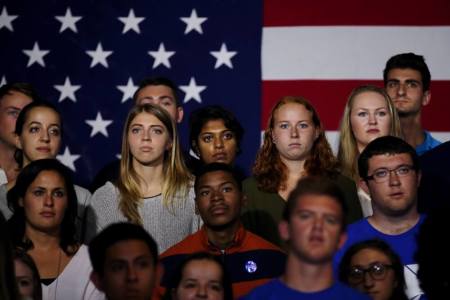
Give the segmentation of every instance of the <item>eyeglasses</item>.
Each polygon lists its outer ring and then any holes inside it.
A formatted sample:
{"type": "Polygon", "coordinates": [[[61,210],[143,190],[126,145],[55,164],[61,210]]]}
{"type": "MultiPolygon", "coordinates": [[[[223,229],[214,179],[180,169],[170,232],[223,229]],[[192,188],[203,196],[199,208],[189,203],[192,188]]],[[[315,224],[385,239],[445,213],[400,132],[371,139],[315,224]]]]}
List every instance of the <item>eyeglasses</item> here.
{"type": "Polygon", "coordinates": [[[390,176],[393,171],[398,177],[405,177],[411,174],[412,171],[416,171],[414,167],[410,165],[402,165],[398,167],[393,169],[382,168],[378,169],[371,175],[366,177],[365,179],[368,180],[373,180],[377,183],[381,183],[387,181],[389,178],[389,174],[390,176]]]}
{"type": "Polygon", "coordinates": [[[381,262],[375,262],[368,267],[364,268],[356,266],[351,267],[348,277],[350,284],[358,284],[365,280],[365,274],[368,273],[372,279],[377,281],[385,279],[389,269],[392,268],[392,265],[380,263],[381,262]]]}

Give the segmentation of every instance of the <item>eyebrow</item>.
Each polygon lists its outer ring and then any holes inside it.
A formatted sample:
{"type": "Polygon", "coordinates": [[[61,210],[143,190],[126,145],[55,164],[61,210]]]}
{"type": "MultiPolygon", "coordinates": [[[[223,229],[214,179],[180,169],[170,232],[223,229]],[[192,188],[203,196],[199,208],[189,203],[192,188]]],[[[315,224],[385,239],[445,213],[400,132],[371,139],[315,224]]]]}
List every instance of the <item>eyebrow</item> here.
{"type": "MultiPolygon", "coordinates": [[[[33,121],[29,123],[28,126],[35,125],[44,125],[40,122],[36,121],[33,121]]],[[[60,127],[60,124],[54,123],[50,123],[48,127],[55,126],[60,127]]]]}

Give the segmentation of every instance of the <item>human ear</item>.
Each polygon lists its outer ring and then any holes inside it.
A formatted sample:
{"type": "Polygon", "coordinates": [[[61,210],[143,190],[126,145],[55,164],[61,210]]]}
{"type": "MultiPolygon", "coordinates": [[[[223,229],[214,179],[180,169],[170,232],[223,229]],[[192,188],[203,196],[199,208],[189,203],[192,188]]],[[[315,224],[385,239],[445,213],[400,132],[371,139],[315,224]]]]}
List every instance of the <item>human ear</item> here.
{"type": "Polygon", "coordinates": [[[289,226],[288,222],[284,220],[283,220],[279,223],[278,228],[279,234],[283,241],[287,241],[290,239],[289,226]]]}

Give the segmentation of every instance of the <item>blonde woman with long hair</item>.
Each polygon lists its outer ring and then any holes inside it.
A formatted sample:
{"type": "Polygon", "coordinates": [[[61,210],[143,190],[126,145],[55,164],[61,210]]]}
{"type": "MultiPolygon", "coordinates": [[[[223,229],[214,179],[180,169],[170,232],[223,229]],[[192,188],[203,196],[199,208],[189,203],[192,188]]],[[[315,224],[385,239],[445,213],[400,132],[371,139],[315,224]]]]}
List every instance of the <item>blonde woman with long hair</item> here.
{"type": "MultiPolygon", "coordinates": [[[[389,135],[401,137],[401,131],[399,118],[394,105],[387,93],[381,88],[370,85],[364,85],[356,88],[351,92],[345,107],[343,117],[341,121],[340,130],[338,157],[342,173],[348,177],[352,178],[358,184],[359,180],[357,161],[360,154],[370,142],[378,137],[389,135]]],[[[372,210],[370,196],[359,188],[358,194],[363,211],[365,217],[372,215],[372,210]]]]}
{"type": "Polygon", "coordinates": [[[114,183],[108,182],[94,193],[91,200],[92,212],[89,216],[88,230],[91,230],[89,238],[111,223],[125,221],[141,225],[154,237],[158,244],[160,252],[175,244],[191,233],[195,232],[199,226],[199,218],[195,213],[194,193],[191,185],[192,177],[185,165],[181,155],[176,126],[167,112],[160,107],[150,104],[146,104],[139,106],[135,106],[129,113],[123,130],[120,172],[120,178],[114,183]]]}

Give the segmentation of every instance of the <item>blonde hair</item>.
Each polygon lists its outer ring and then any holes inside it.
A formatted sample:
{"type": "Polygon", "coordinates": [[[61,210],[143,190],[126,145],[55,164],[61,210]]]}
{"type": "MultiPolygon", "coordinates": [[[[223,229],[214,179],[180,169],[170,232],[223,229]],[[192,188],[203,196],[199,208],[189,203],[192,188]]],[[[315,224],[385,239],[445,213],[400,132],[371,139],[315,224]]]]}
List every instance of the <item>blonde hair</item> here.
{"type": "Polygon", "coordinates": [[[128,140],[128,134],[130,126],[135,117],[142,113],[147,113],[154,116],[163,123],[169,134],[172,144],[171,149],[167,150],[164,156],[163,169],[163,179],[162,194],[164,206],[170,210],[178,203],[185,200],[188,195],[191,183],[192,177],[185,165],[184,161],[181,154],[176,125],[170,116],[164,109],[152,104],[144,104],[132,108],[127,117],[123,131],[120,170],[120,177],[117,184],[120,194],[119,208],[126,218],[131,222],[142,225],[142,219],[138,210],[141,200],[143,196],[140,191],[139,184],[143,180],[137,173],[133,167],[132,160],[133,159],[128,140]]]}
{"type": "Polygon", "coordinates": [[[257,155],[253,169],[253,174],[258,184],[258,188],[263,191],[268,192],[275,193],[286,188],[287,172],[286,166],[281,159],[277,148],[273,141],[273,133],[275,118],[275,114],[283,105],[291,103],[302,105],[311,113],[311,119],[315,127],[319,132],[318,136],[314,142],[309,156],[306,160],[304,166],[306,175],[331,175],[336,171],[337,165],[337,161],[333,154],[330,146],[325,136],[325,132],[322,124],[316,111],[309,101],[302,97],[286,96],[277,101],[270,114],[267,127],[264,133],[264,139],[263,144],[257,155]]]}
{"type": "Polygon", "coordinates": [[[388,113],[391,119],[391,124],[388,136],[389,135],[398,137],[402,137],[399,117],[392,101],[384,89],[371,85],[363,85],[354,89],[349,96],[346,104],[340,126],[340,130],[339,145],[337,157],[341,168],[341,172],[348,177],[352,178],[355,182],[359,180],[357,161],[360,154],[357,145],[356,139],[352,129],[350,118],[355,98],[359,95],[366,92],[374,92],[380,94],[386,101],[388,109],[388,113]]]}

